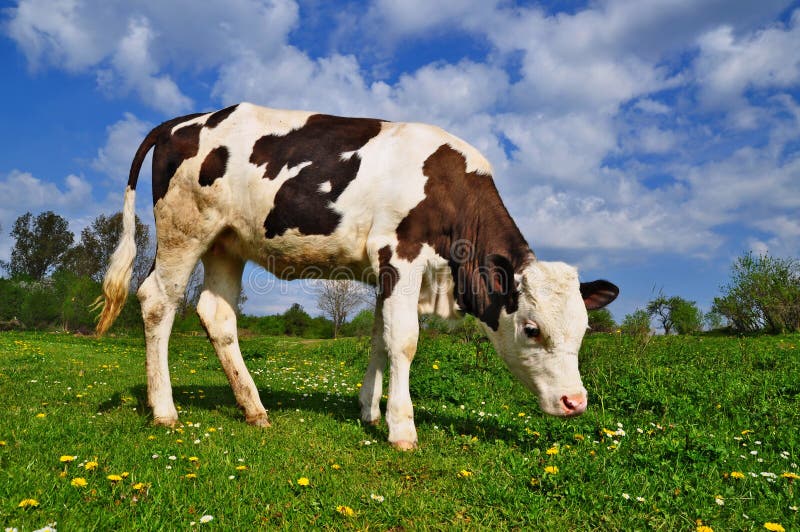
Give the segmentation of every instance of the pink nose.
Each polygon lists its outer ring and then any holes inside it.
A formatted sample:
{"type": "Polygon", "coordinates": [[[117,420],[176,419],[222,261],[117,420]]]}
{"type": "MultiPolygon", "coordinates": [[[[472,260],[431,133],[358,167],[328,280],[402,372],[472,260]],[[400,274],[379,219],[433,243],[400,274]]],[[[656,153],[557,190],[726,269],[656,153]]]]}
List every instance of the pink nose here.
{"type": "Polygon", "coordinates": [[[586,410],[587,404],[587,398],[585,394],[576,394],[568,396],[566,395],[561,397],[562,408],[566,416],[573,416],[582,414],[586,410]]]}

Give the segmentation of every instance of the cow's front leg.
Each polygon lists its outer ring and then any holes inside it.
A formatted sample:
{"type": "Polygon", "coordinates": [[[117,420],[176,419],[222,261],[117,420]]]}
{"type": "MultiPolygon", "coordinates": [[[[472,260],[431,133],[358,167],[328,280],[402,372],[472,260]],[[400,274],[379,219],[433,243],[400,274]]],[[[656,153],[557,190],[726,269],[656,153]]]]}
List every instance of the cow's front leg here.
{"type": "Polygon", "coordinates": [[[389,442],[395,447],[402,450],[409,450],[417,447],[417,435],[413,417],[413,409],[409,389],[409,374],[411,363],[416,353],[419,329],[417,308],[421,276],[409,267],[404,269],[398,268],[399,278],[390,296],[385,298],[383,303],[384,339],[388,352],[390,373],[386,420],[389,430],[389,442]]]}
{"type": "Polygon", "coordinates": [[[384,341],[383,302],[382,298],[378,297],[376,302],[369,363],[363,379],[359,395],[359,401],[361,409],[361,420],[368,424],[377,425],[381,417],[380,404],[383,387],[383,375],[387,362],[387,356],[386,345],[384,341]]]}

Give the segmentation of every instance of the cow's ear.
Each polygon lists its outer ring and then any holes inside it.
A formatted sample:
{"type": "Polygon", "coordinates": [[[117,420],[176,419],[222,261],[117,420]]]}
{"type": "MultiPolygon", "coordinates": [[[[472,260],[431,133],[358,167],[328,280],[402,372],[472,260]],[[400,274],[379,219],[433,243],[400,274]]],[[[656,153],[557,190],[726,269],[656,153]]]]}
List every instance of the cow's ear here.
{"type": "Polygon", "coordinates": [[[516,281],[513,267],[509,259],[501,255],[491,254],[486,257],[485,262],[485,268],[487,276],[487,282],[490,293],[509,294],[515,287],[516,281]]]}
{"type": "Polygon", "coordinates": [[[615,300],[619,293],[619,288],[611,282],[604,280],[596,280],[591,282],[581,283],[580,288],[581,295],[583,299],[587,310],[593,310],[602,308],[615,300]]]}

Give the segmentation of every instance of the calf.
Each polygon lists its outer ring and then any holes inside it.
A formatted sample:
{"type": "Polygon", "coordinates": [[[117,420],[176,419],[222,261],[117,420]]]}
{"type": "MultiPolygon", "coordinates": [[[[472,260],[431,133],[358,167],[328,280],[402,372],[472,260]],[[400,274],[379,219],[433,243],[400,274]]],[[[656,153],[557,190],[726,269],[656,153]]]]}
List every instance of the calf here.
{"type": "Polygon", "coordinates": [[[123,232],[104,279],[98,334],[104,333],[118,315],[127,295],[134,256],[134,200],[139,171],[146,154],[154,146],[152,181],[157,247],[154,268],[138,290],[146,336],[148,396],[156,424],[173,425],[178,419],[170,385],[167,346],[176,308],[198,259],[204,263],[205,279],[197,310],[248,423],[268,427],[268,417],[238,346],[235,310],[245,262],[250,259],[284,280],[346,272],[355,279],[372,281],[378,290],[371,355],[360,393],[361,417],[366,423],[378,423],[383,374],[388,362],[390,374],[386,419],[391,444],[402,450],[418,444],[408,383],[419,334],[418,313],[435,313],[449,318],[463,312],[477,316],[509,369],[537,395],[543,412],[561,416],[580,415],[588,404],[578,369],[578,352],[587,324],[587,309],[600,308],[615,299],[619,289],[607,281],[580,283],[575,269],[563,263],[538,261],[506,210],[493,183],[490,165],[476,149],[449,133],[430,125],[277,110],[244,103],[215,112],[185,116],[167,121],[149,132],[135,154],[124,199],[123,232]]]}

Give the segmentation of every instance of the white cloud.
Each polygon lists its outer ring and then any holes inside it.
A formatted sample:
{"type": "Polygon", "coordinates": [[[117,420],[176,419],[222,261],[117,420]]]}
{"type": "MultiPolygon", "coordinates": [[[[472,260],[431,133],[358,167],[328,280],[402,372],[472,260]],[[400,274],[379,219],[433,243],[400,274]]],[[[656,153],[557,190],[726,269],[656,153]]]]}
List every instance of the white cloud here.
{"type": "Polygon", "coordinates": [[[57,2],[45,0],[21,0],[17,7],[4,10],[8,18],[3,30],[19,45],[32,69],[50,66],[73,72],[93,72],[100,88],[109,95],[123,96],[129,91],[134,90],[144,103],[167,114],[176,114],[189,108],[191,101],[166,71],[195,71],[219,67],[244,48],[268,56],[283,45],[291,28],[298,22],[297,4],[290,0],[237,0],[206,2],[187,0],[135,3],[124,0],[64,0],[57,2]]]}
{"type": "MultiPolygon", "coordinates": [[[[91,163],[92,168],[106,174],[114,184],[122,186],[127,180],[131,162],[138,147],[150,129],[152,125],[139,119],[131,113],[125,113],[124,118],[107,128],[107,139],[105,145],[98,149],[96,157],[91,163]]],[[[149,180],[151,163],[149,162],[150,154],[142,166],[141,179],[149,180]]]]}
{"type": "Polygon", "coordinates": [[[27,172],[14,170],[0,179],[0,228],[0,260],[7,260],[13,243],[9,235],[16,218],[28,211],[35,215],[50,209],[69,220],[74,219],[72,230],[80,229],[88,223],[87,213],[93,212],[92,187],[84,178],[74,175],[68,175],[61,186],[51,182],[44,181],[27,172]]]}
{"type": "MultiPolygon", "coordinates": [[[[788,51],[800,49],[800,10],[795,10],[788,24],[775,26],[740,36],[736,35],[731,26],[720,26],[698,37],[699,55],[695,63],[695,74],[700,85],[703,102],[711,108],[737,108],[743,105],[746,98],[744,94],[747,89],[785,88],[797,85],[800,80],[800,55],[788,51]]],[[[743,125],[753,126],[752,120],[743,125]]]]}

